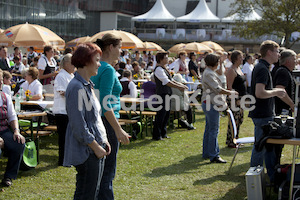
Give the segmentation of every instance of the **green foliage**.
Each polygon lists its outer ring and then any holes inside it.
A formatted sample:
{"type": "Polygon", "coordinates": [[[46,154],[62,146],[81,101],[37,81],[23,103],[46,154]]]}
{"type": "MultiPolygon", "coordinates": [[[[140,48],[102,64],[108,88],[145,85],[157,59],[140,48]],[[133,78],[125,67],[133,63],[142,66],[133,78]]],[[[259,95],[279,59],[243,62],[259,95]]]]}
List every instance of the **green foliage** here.
{"type": "Polygon", "coordinates": [[[232,9],[229,14],[239,13],[242,19],[236,22],[234,30],[235,34],[241,37],[249,38],[253,39],[266,34],[273,34],[279,37],[285,37],[285,47],[291,47],[294,43],[290,44],[290,39],[291,33],[295,31],[299,31],[300,25],[300,0],[236,0],[236,2],[231,5],[232,9]],[[242,20],[246,15],[250,13],[252,8],[261,12],[262,20],[250,21],[246,22],[242,20]]]}

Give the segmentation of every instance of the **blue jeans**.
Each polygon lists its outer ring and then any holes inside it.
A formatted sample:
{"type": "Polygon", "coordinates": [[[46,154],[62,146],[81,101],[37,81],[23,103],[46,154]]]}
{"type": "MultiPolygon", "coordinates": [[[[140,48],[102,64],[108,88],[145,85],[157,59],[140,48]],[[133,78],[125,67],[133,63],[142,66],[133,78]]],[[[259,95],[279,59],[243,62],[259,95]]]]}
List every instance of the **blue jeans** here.
{"type": "Polygon", "coordinates": [[[100,183],[102,176],[104,167],[105,159],[106,158],[98,159],[95,154],[91,154],[88,158],[84,163],[74,167],[76,167],[77,174],[76,177],[76,190],[74,196],[74,200],[84,200],[89,199],[93,200],[97,199],[98,193],[99,193],[100,183]]]}
{"type": "MultiPolygon", "coordinates": [[[[277,163],[277,157],[274,149],[273,147],[272,151],[266,151],[266,149],[264,147],[262,151],[260,151],[260,152],[256,150],[254,144],[253,146],[251,158],[251,161],[250,166],[252,167],[259,166],[257,165],[263,166],[263,160],[265,160],[267,171],[271,181],[273,180],[273,177],[275,172],[274,168],[277,163]]],[[[266,124],[268,124],[269,121],[273,121],[273,117],[268,117],[266,118],[252,118],[253,122],[255,126],[255,131],[254,129],[255,137],[255,141],[259,141],[263,136],[263,131],[262,126],[266,124]]]]}
{"type": "Polygon", "coordinates": [[[13,139],[13,133],[9,130],[11,129],[7,129],[1,132],[0,131],[0,136],[4,141],[4,148],[8,153],[8,160],[5,173],[4,176],[4,178],[16,179],[19,169],[20,164],[22,159],[23,153],[25,146],[25,144],[19,143],[13,139]]]}
{"type": "Polygon", "coordinates": [[[219,132],[219,123],[220,117],[219,112],[214,109],[212,104],[211,103],[211,107],[208,111],[206,107],[207,103],[202,103],[202,108],[204,112],[206,121],[205,128],[205,130],[203,138],[203,153],[202,157],[206,159],[207,158],[208,158],[212,161],[215,157],[219,157],[219,152],[218,137],[217,139],[219,132]]]}
{"type": "Polygon", "coordinates": [[[114,199],[113,188],[113,183],[112,183],[115,176],[116,171],[117,159],[117,154],[119,147],[119,142],[114,131],[112,127],[105,117],[101,117],[104,125],[105,126],[108,139],[108,143],[109,142],[111,147],[111,151],[110,155],[106,156],[106,158],[103,175],[101,181],[99,194],[98,199],[101,200],[112,200],[114,199]]]}

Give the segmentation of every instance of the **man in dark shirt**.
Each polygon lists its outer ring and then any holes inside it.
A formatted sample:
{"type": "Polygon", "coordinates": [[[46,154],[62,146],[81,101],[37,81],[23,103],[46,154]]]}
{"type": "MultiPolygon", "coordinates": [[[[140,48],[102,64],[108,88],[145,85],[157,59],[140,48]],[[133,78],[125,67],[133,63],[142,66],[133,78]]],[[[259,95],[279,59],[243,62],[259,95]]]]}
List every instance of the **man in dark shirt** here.
{"type": "Polygon", "coordinates": [[[295,83],[291,73],[294,69],[297,61],[297,57],[296,59],[297,54],[292,50],[285,50],[281,52],[280,57],[280,66],[277,70],[273,77],[273,85],[277,88],[284,88],[287,93],[287,94],[284,98],[280,99],[277,97],[275,97],[275,111],[276,115],[281,115],[284,110],[282,109],[289,111],[289,115],[293,116],[292,115],[293,110],[294,112],[294,101],[295,83]]]}
{"type": "MultiPolygon", "coordinates": [[[[274,114],[274,101],[273,97],[277,96],[282,99],[286,94],[285,90],[281,88],[273,88],[272,79],[269,69],[271,64],[278,62],[279,52],[279,45],[273,41],[267,40],[262,43],[260,47],[260,52],[263,58],[259,62],[254,68],[252,75],[251,86],[251,93],[255,98],[256,101],[254,110],[249,112],[249,117],[251,117],[255,126],[255,141],[259,141],[263,136],[263,131],[261,126],[267,124],[268,122],[273,120],[274,114]]],[[[275,151],[266,151],[264,148],[261,152],[256,150],[254,144],[251,159],[251,167],[258,166],[258,165],[263,166],[263,160],[265,159],[266,166],[269,176],[272,181],[275,170],[274,169],[277,159],[275,151]]]]}

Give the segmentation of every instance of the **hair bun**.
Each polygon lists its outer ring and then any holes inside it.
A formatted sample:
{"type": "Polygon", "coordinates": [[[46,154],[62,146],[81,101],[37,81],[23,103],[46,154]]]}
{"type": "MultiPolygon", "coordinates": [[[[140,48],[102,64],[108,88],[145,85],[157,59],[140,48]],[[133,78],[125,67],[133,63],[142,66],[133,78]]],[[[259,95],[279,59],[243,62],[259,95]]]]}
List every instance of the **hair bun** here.
{"type": "Polygon", "coordinates": [[[105,47],[104,46],[104,41],[101,39],[97,39],[95,43],[101,48],[105,47]]]}

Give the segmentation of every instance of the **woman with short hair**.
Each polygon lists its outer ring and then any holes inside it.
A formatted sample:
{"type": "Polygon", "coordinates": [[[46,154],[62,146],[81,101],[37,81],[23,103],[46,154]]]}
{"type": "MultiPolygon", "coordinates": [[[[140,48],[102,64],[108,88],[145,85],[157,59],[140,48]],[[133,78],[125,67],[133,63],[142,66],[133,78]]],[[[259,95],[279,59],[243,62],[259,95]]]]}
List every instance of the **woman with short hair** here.
{"type": "MultiPolygon", "coordinates": [[[[34,67],[30,67],[26,73],[25,74],[25,79],[26,81],[20,85],[20,88],[22,88],[24,93],[23,96],[25,97],[29,100],[42,101],[43,99],[42,93],[43,91],[43,85],[39,82],[38,77],[39,77],[39,73],[38,69],[34,67]],[[27,94],[28,92],[27,98],[26,95],[26,91],[28,91],[27,94]]],[[[20,93],[20,90],[19,91],[20,93]]]]}
{"type": "Polygon", "coordinates": [[[202,108],[204,112],[206,121],[204,134],[203,139],[203,153],[202,157],[205,159],[210,159],[211,162],[220,163],[226,163],[226,161],[221,158],[219,154],[220,153],[219,149],[218,140],[217,138],[219,133],[219,126],[220,116],[219,111],[223,111],[226,107],[226,100],[224,94],[226,95],[237,94],[237,92],[224,89],[222,85],[221,81],[215,72],[219,64],[220,56],[216,54],[208,54],[205,58],[206,67],[203,74],[202,79],[202,84],[203,92],[201,101],[202,103],[202,108]]]}
{"type": "Polygon", "coordinates": [[[76,188],[74,196],[74,199],[97,199],[101,180],[104,168],[105,156],[109,155],[110,151],[110,146],[108,142],[105,128],[101,119],[101,107],[93,89],[93,84],[90,80],[90,77],[96,75],[97,71],[100,66],[99,61],[100,61],[101,51],[97,45],[90,43],[86,43],[78,46],[72,57],[71,62],[77,69],[74,77],[70,82],[65,93],[66,101],[66,109],[69,121],[67,128],[65,142],[64,160],[63,165],[66,166],[75,166],[77,172],[76,177],[76,188]]]}

